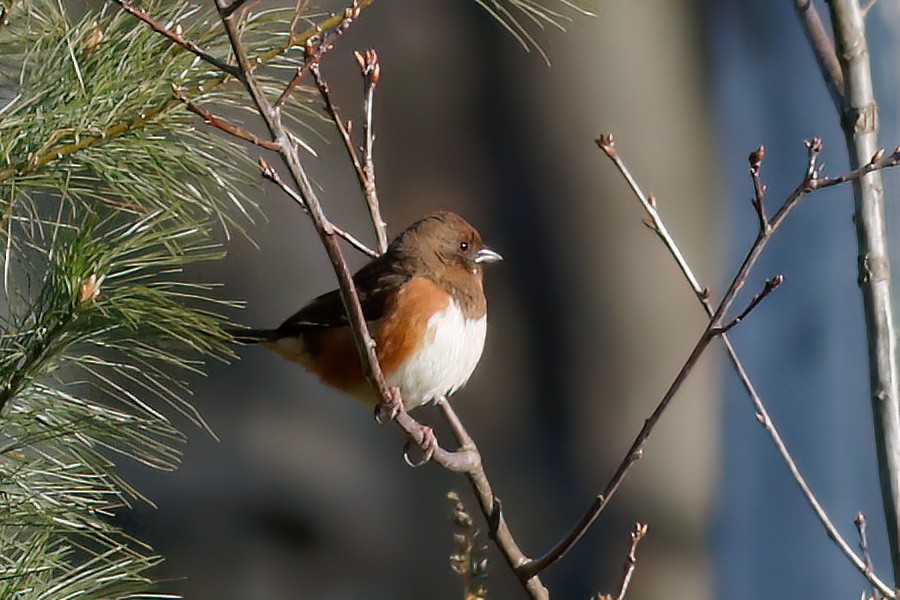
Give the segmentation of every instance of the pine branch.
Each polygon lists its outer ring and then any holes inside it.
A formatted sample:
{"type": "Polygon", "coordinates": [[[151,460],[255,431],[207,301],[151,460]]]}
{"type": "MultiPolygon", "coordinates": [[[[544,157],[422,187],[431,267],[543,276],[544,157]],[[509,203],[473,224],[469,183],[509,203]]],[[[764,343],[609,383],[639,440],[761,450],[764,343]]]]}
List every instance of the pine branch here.
{"type": "MultiPolygon", "coordinates": [[[[48,85],[55,82],[62,88],[68,85],[56,81],[59,73],[48,79],[42,70],[29,72],[25,87],[32,82],[36,87],[3,111],[4,119],[0,120],[0,147],[5,148],[0,160],[0,183],[40,174],[61,161],[76,159],[84,153],[146,129],[153,130],[155,124],[183,111],[182,103],[172,97],[169,81],[191,97],[228,103],[231,98],[226,86],[232,79],[229,75],[195,66],[190,55],[171,52],[170,47],[148,32],[132,32],[133,22],[117,10],[98,22],[88,18],[69,28],[69,37],[79,40],[75,47],[76,58],[110,62],[120,80],[109,88],[120,90],[127,103],[113,102],[108,96],[100,108],[101,122],[76,131],[62,123],[49,123],[45,126],[29,125],[29,140],[18,140],[16,148],[5,140],[3,132],[20,131],[24,122],[15,122],[16,115],[30,115],[40,99],[55,98],[48,85]],[[155,81],[159,84],[148,94],[138,87],[155,81]],[[165,54],[166,62],[158,63],[159,54],[165,54]],[[147,62],[134,62],[139,56],[147,62]],[[122,66],[129,70],[119,74],[122,66]]],[[[275,10],[256,15],[250,22],[254,32],[250,48],[256,53],[257,68],[285,69],[320,30],[334,27],[339,21],[332,17],[299,33],[284,35],[280,26],[293,11],[275,10]]],[[[0,56],[15,57],[11,64],[74,65],[71,56],[60,48],[46,44],[30,29],[26,30],[14,19],[13,31],[0,38],[0,56]]],[[[160,19],[176,23],[186,35],[194,35],[205,44],[214,40],[221,46],[223,41],[208,17],[173,3],[159,8],[160,19]]],[[[64,31],[66,27],[51,16],[55,13],[46,3],[33,0],[17,10],[28,12],[16,16],[38,19],[42,31],[64,31]]],[[[18,70],[7,66],[7,79],[19,78],[18,70]]],[[[308,116],[312,112],[298,101],[293,106],[308,116]]],[[[54,116],[61,116],[51,111],[43,111],[54,116]]]]}
{"type": "MultiPolygon", "coordinates": [[[[161,561],[149,548],[109,523],[114,513],[145,497],[116,474],[113,458],[127,457],[156,469],[172,470],[179,465],[185,434],[170,421],[177,414],[200,428],[206,425],[190,401],[184,375],[201,371],[205,360],[230,356],[211,286],[186,282],[179,275],[185,266],[223,256],[211,233],[220,227],[241,229],[254,210],[238,183],[253,166],[249,159],[235,162],[230,142],[194,124],[193,118],[171,94],[172,81],[198,93],[197,101],[227,106],[231,97],[224,80],[195,63],[190,55],[174,51],[117,11],[100,12],[72,23],[54,1],[17,0],[8,26],[0,29],[0,75],[14,94],[0,101],[0,215],[5,308],[0,315],[0,542],[0,599],[26,597],[130,598],[154,589],[148,571],[161,561]]],[[[224,37],[195,10],[172,4],[161,11],[206,47],[222,50],[224,37]]],[[[281,38],[258,44],[260,52],[280,47],[270,64],[276,65],[284,51],[281,38]]],[[[275,26],[281,13],[266,13],[255,20],[261,31],[275,26]]]]}

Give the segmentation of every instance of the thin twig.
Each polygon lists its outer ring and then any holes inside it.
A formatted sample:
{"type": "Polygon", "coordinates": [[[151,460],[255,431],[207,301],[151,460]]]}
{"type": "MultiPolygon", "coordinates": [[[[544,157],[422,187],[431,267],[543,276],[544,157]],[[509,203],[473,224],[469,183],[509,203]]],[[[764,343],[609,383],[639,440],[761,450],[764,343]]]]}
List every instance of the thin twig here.
{"type": "Polygon", "coordinates": [[[237,125],[233,124],[197,105],[193,102],[179,90],[175,89],[173,92],[173,96],[185,105],[188,110],[202,118],[205,123],[235,137],[271,151],[277,152],[281,149],[277,143],[261,138],[255,134],[237,125]]]}
{"type": "Polygon", "coordinates": [[[651,221],[652,229],[663,242],[696,294],[707,302],[710,295],[709,289],[701,285],[693,273],[679,248],[674,242],[665,224],[660,217],[656,205],[655,198],[651,195],[645,195],[627,167],[620,158],[616,150],[612,134],[604,133],[594,141],[614,164],[634,192],[651,221]]]}
{"type": "Polygon", "coordinates": [[[769,226],[767,215],[765,210],[764,201],[766,190],[766,186],[762,183],[760,171],[761,164],[765,156],[765,148],[761,144],[755,151],[750,154],[748,160],[750,168],[750,174],[753,185],[754,193],[752,204],[758,216],[760,231],[766,231],[769,226]]]}
{"type": "Polygon", "coordinates": [[[274,104],[275,110],[281,110],[284,104],[301,82],[305,74],[312,66],[317,64],[326,53],[333,48],[336,38],[346,32],[361,12],[359,4],[355,1],[352,6],[344,9],[343,18],[338,25],[331,30],[322,40],[316,43],[314,37],[309,39],[305,47],[305,54],[304,63],[296,69],[296,72],[274,104]]]}
{"type": "MultiPolygon", "coordinates": [[[[770,416],[760,395],[753,384],[728,335],[721,335],[727,354],[754,406],[758,421],[763,425],[786,464],[793,478],[829,536],[847,557],[881,593],[890,598],[894,598],[894,592],[872,572],[867,572],[865,563],[855,553],[837,529],[804,478],[770,416]]],[[[715,310],[709,299],[709,289],[700,285],[692,270],[680,251],[677,244],[664,225],[652,197],[644,194],[627,167],[618,154],[611,134],[605,134],[596,141],[620,172],[649,217],[659,238],[670,253],[709,317],[713,317],[715,310]]],[[[815,174],[815,164],[808,161],[804,181],[812,191],[858,179],[870,169],[881,169],[896,166],[900,161],[900,147],[890,157],[835,177],[818,177],[811,179],[815,174]]],[[[809,150],[814,149],[815,144],[809,144],[809,150]]]]}
{"type": "Polygon", "coordinates": [[[360,158],[358,149],[352,140],[351,123],[343,119],[331,97],[329,86],[322,75],[320,66],[317,62],[310,64],[309,69],[313,76],[328,113],[338,130],[352,164],[369,209],[371,221],[375,230],[380,253],[386,252],[388,244],[386,223],[382,220],[375,181],[374,162],[372,156],[374,140],[372,121],[374,89],[380,75],[380,67],[375,50],[369,50],[363,55],[357,51],[355,55],[363,76],[366,82],[364,108],[366,115],[364,130],[365,144],[363,148],[364,158],[360,158]]]}
{"type": "Polygon", "coordinates": [[[900,147],[898,147],[889,155],[885,155],[883,149],[875,152],[869,162],[855,169],[836,176],[832,176],[818,177],[810,183],[809,192],[832,187],[853,181],[858,181],[869,173],[895,167],[900,165],[900,147]]]}
{"type": "Polygon", "coordinates": [[[625,572],[620,590],[616,600],[625,600],[626,593],[636,567],[636,553],[637,547],[641,540],[646,536],[648,528],[648,524],[644,524],[637,522],[631,534],[631,545],[630,550],[627,556],[625,567],[625,572]]]}
{"type": "Polygon", "coordinates": [[[854,521],[859,537],[859,545],[863,555],[867,572],[873,572],[874,570],[872,560],[869,552],[867,534],[867,521],[865,516],[862,512],[858,512],[854,521]]]}
{"type": "MultiPolygon", "coordinates": [[[[283,181],[277,171],[261,157],[258,162],[262,176],[276,184],[303,209],[306,214],[310,213],[301,195],[283,181]]],[[[353,247],[372,258],[379,256],[379,253],[369,247],[345,230],[332,223],[332,227],[335,233],[346,241],[353,247]]]]}
{"type": "Polygon", "coordinates": [[[308,0],[296,0],[294,14],[289,24],[289,32],[285,48],[287,50],[292,46],[296,37],[296,29],[298,25],[303,18],[303,12],[308,4],[308,0]]]}
{"type": "Polygon", "coordinates": [[[783,275],[780,274],[770,279],[766,280],[764,287],[751,301],[748,305],[740,314],[727,324],[721,326],[715,330],[718,335],[727,333],[744,319],[762,300],[783,283],[784,279],[783,275]]]}
{"type": "Polygon", "coordinates": [[[337,128],[361,186],[364,188],[366,184],[366,177],[361,160],[352,139],[349,121],[344,121],[331,98],[329,86],[322,76],[320,66],[316,63],[312,63],[309,67],[310,72],[315,80],[317,88],[324,103],[326,111],[337,128]]]}
{"type": "Polygon", "coordinates": [[[145,9],[136,6],[129,0],[111,0],[127,12],[145,23],[158,33],[167,38],[175,44],[197,56],[222,71],[236,78],[242,77],[240,70],[234,65],[228,63],[210,54],[202,49],[193,42],[184,38],[177,30],[167,28],[151,17],[145,9]]]}
{"type": "Polygon", "coordinates": [[[370,216],[375,230],[379,248],[382,253],[386,251],[388,244],[386,224],[381,215],[375,180],[375,174],[373,154],[374,141],[375,137],[373,124],[374,102],[374,92],[380,77],[380,65],[375,49],[369,49],[363,54],[358,51],[354,53],[364,81],[364,109],[365,117],[363,131],[364,142],[363,151],[363,168],[364,180],[360,181],[370,212],[370,216]]]}

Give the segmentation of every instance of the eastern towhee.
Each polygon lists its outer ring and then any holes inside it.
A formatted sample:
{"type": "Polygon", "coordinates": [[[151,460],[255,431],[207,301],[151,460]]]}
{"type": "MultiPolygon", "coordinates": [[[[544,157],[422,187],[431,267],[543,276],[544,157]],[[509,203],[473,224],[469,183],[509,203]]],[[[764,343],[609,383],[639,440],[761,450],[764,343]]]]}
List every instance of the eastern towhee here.
{"type": "MultiPolygon", "coordinates": [[[[501,255],[486,246],[477,230],[454,212],[440,211],[419,220],[398,236],[384,253],[361,268],[354,276],[360,302],[376,347],[376,352],[388,386],[399,388],[405,408],[409,410],[451,395],[468,381],[482,354],[486,333],[486,300],[483,287],[483,264],[502,260],[501,255]]],[[[274,330],[243,330],[235,334],[236,340],[247,343],[261,343],[292,361],[300,363],[326,383],[357,397],[374,406],[380,401],[374,388],[365,380],[339,291],[335,290],[317,297],[274,330]]]]}

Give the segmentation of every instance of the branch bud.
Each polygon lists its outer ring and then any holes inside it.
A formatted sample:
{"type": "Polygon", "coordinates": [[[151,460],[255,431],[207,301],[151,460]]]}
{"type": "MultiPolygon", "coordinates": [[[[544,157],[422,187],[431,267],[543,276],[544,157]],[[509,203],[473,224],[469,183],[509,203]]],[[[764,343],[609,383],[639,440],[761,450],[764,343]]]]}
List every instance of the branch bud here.
{"type": "Polygon", "coordinates": [[[823,148],[823,143],[820,137],[815,137],[811,139],[804,142],[807,149],[812,153],[820,153],[823,148]]]}
{"type": "Polygon", "coordinates": [[[611,132],[603,132],[599,137],[595,139],[595,143],[610,157],[612,157],[616,154],[614,138],[611,132]]]}
{"type": "Polygon", "coordinates": [[[748,160],[751,170],[754,170],[758,169],[765,157],[765,147],[761,144],[757,149],[750,153],[748,160]]]}
{"type": "Polygon", "coordinates": [[[883,157],[885,153],[883,148],[875,152],[869,162],[869,164],[873,166],[880,161],[883,157]]]}

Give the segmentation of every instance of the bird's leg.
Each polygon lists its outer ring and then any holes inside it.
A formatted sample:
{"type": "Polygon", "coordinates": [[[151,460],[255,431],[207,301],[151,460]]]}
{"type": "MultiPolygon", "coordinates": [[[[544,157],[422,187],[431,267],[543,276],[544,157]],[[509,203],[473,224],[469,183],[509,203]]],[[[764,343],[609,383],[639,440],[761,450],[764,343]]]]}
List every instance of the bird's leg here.
{"type": "Polygon", "coordinates": [[[477,450],[473,441],[450,405],[449,400],[446,396],[441,396],[435,399],[435,404],[440,408],[451,427],[460,446],[459,450],[477,450]]]}

